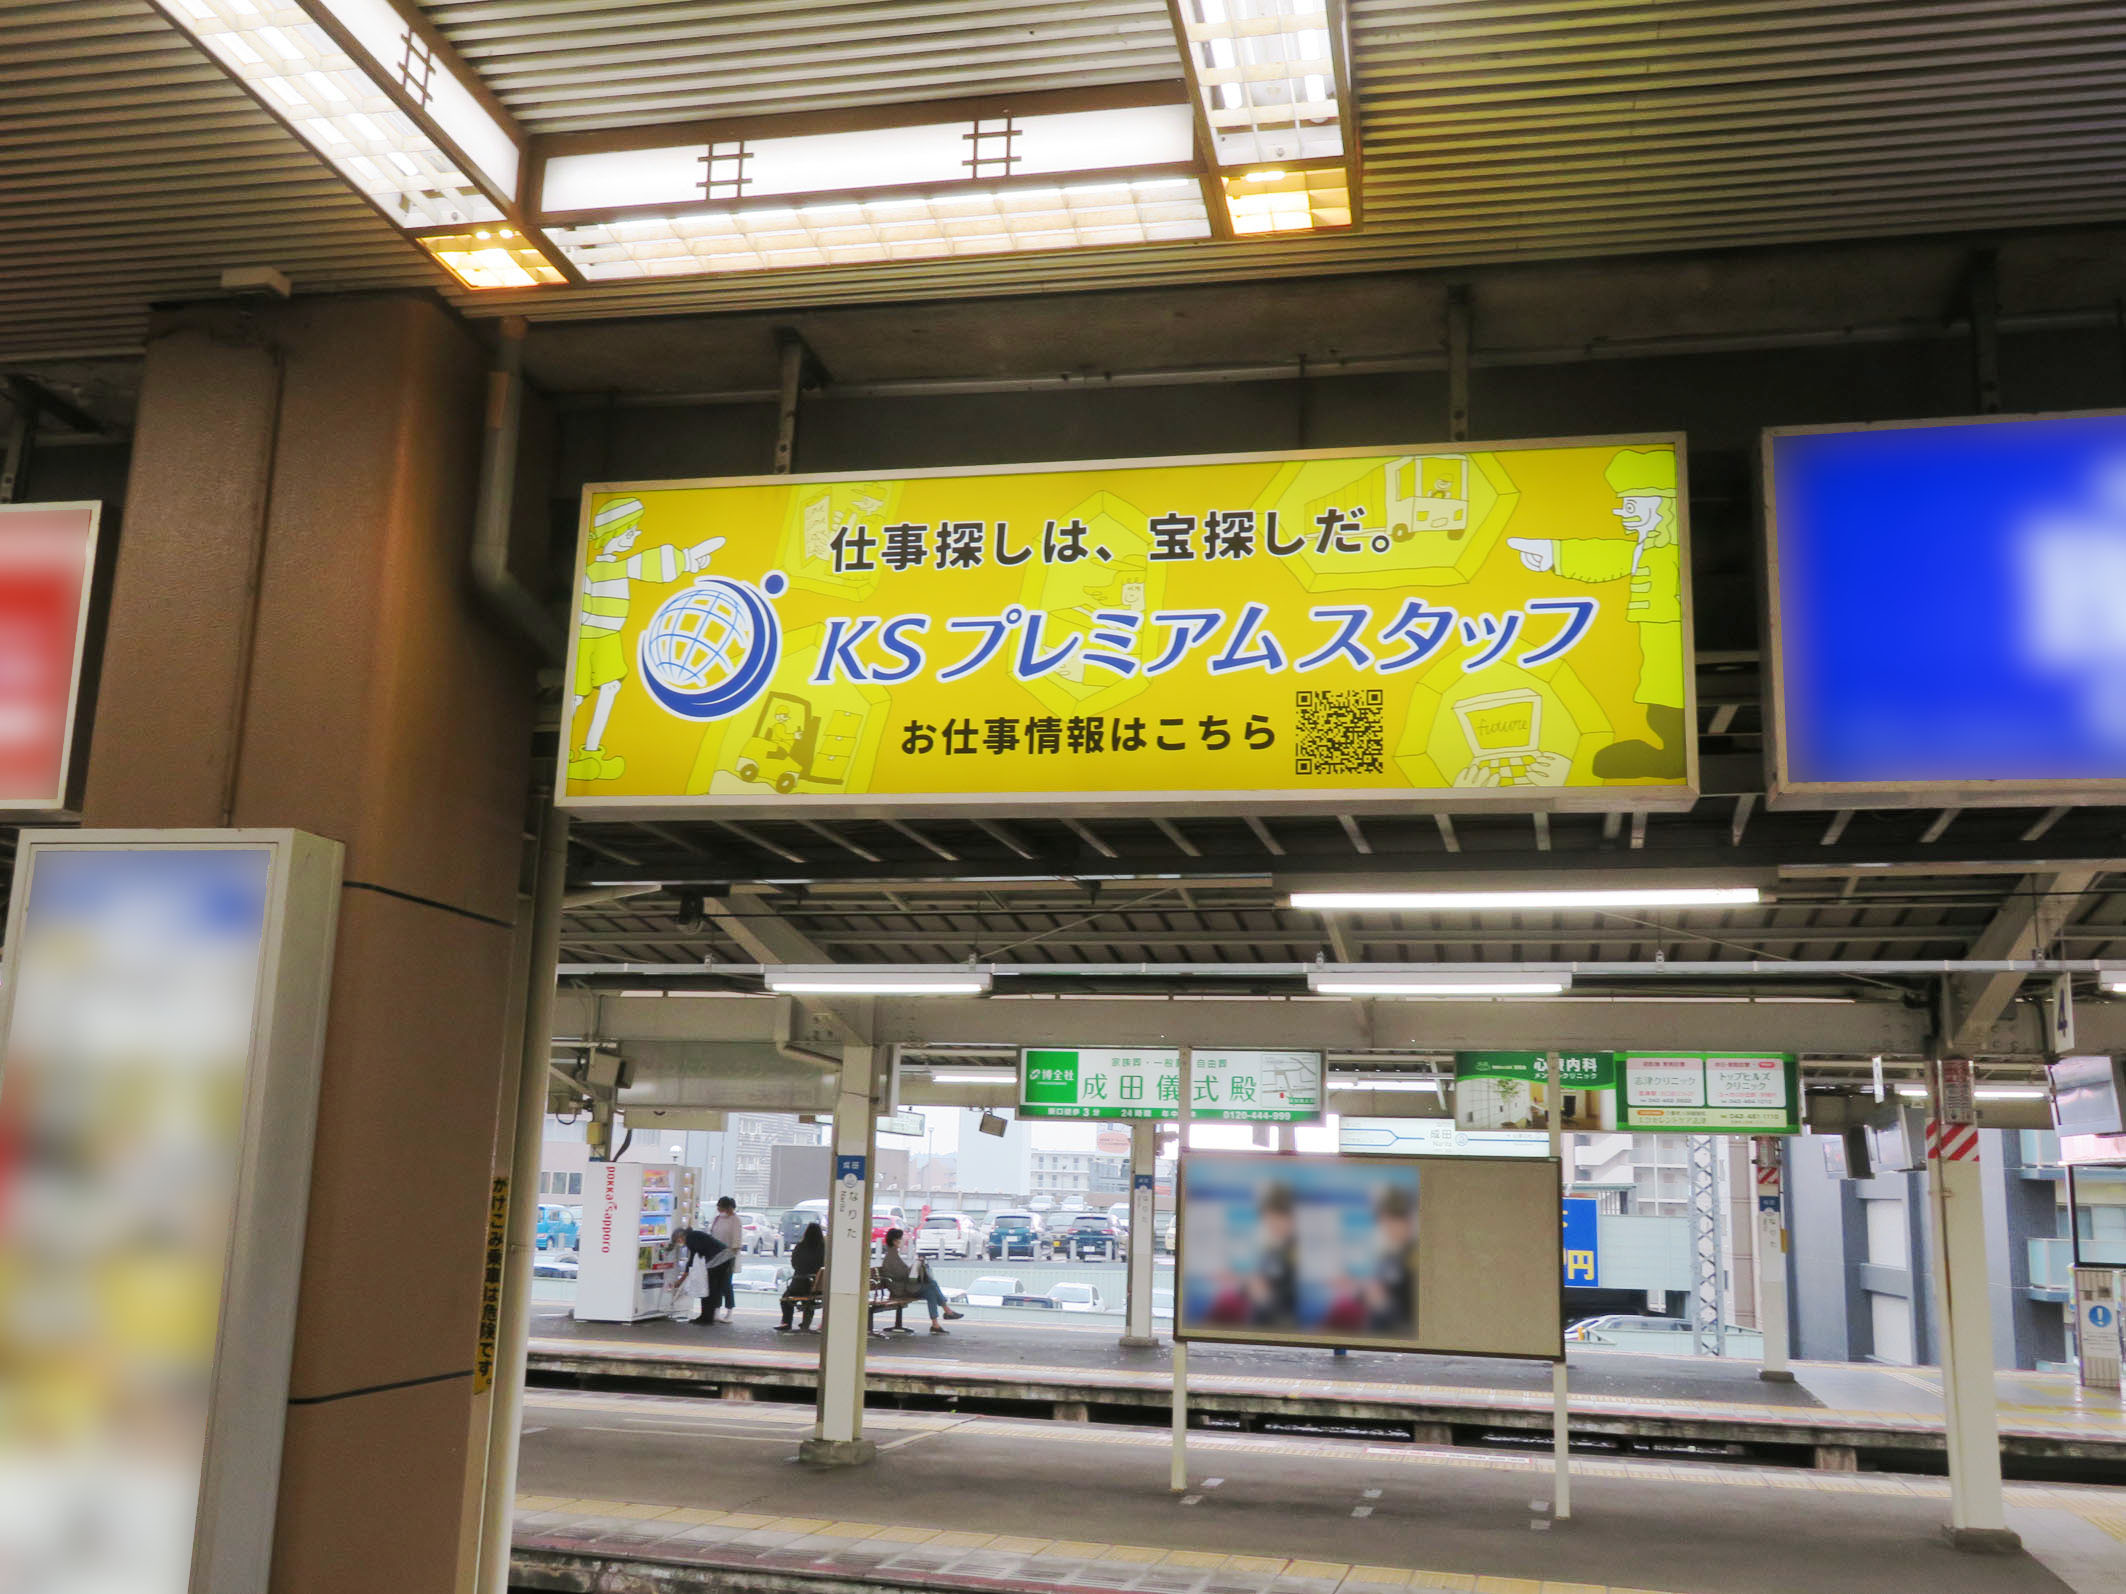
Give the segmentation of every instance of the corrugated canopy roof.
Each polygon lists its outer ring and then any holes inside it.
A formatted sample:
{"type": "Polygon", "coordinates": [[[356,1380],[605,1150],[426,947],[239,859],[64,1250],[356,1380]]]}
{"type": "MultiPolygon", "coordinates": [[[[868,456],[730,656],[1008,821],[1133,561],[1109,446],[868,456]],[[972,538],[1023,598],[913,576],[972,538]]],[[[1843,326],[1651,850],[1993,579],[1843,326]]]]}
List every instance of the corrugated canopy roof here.
{"type": "MultiPolygon", "coordinates": [[[[2108,2],[1804,3],[1794,0],[1610,5],[1353,0],[1348,9],[1365,170],[1363,228],[1297,239],[838,268],[578,290],[543,298],[460,291],[142,0],[61,0],[0,11],[0,358],[18,364],[136,348],[150,302],[212,293],[223,266],[271,263],[309,291],[428,285],[476,309],[561,317],[1065,289],[2074,224],[2126,218],[2126,158],[2115,135],[2126,109],[2126,10],[2108,2]]],[[[859,4],[830,0],[433,0],[427,11],[532,132],[1177,77],[1181,61],[1159,0],[912,0],[859,4]]]]}

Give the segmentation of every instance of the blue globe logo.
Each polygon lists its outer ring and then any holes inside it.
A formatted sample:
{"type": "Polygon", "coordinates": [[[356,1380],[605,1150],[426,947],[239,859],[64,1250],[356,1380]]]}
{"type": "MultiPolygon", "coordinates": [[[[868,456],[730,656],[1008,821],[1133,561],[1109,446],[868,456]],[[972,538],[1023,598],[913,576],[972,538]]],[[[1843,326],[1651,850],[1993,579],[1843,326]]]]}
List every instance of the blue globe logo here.
{"type": "Polygon", "coordinates": [[[641,634],[638,651],[644,684],[661,705],[679,718],[713,722],[740,710],[758,698],[772,678],[780,653],[780,622],[769,598],[780,596],[788,584],[781,572],[770,572],[759,590],[743,580],[706,576],[660,605],[641,634]]]}

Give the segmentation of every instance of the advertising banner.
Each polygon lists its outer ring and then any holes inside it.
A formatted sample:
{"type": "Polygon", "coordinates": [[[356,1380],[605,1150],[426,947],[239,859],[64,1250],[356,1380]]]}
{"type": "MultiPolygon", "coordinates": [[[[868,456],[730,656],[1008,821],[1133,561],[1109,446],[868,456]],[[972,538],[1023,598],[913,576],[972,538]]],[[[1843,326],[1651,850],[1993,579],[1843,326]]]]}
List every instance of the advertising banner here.
{"type": "Polygon", "coordinates": [[[1190,1152],[1181,1160],[1175,1330],[1176,1338],[1550,1358],[1562,1357],[1561,1203],[1556,1160],[1337,1158],[1244,1152],[1190,1152]]]}
{"type": "Polygon", "coordinates": [[[0,812],[53,812],[66,808],[100,511],[96,502],[0,505],[0,812]]]}
{"type": "MultiPolygon", "coordinates": [[[[1172,1120],[1178,1117],[1180,1054],[1174,1049],[1030,1048],[1021,1052],[1019,1116],[1029,1118],[1126,1119],[1172,1120]]],[[[1311,1123],[1323,1116],[1321,1052],[1196,1049],[1191,1055],[1193,1121],[1311,1123]]]]}
{"type": "Polygon", "coordinates": [[[1620,1060],[1622,1084],[1615,1128],[1632,1132],[1716,1132],[1784,1135],[1800,1133],[1800,1086],[1797,1059],[1791,1054],[1670,1054],[1626,1053],[1620,1060]]]}
{"type": "Polygon", "coordinates": [[[1771,802],[1798,806],[1849,806],[1866,797],[1919,802],[2118,802],[2126,797],[2126,414],[2038,416],[1767,431],[1763,439],[1770,632],[1771,802]]]}
{"type": "MultiPolygon", "coordinates": [[[[1471,1051],[1456,1053],[1455,1123],[1466,1130],[1548,1130],[1550,1110],[1547,1053],[1522,1051],[1471,1051]]],[[[1616,1060],[1613,1052],[1563,1053],[1559,1059],[1563,1099],[1562,1129],[1581,1133],[1616,1130],[1616,1060]]]]}
{"type": "Polygon", "coordinates": [[[1687,806],[1695,783],[1687,539],[1679,439],[1666,436],[1552,444],[1461,445],[843,476],[786,476],[591,486],[583,502],[559,800],[574,809],[646,814],[949,813],[959,806],[1176,811],[1222,800],[1235,812],[1278,801],[1339,808],[1406,803],[1415,792],[1527,807],[1687,806]]]}
{"type": "Polygon", "coordinates": [[[1586,1198],[1567,1198],[1562,1201],[1562,1239],[1564,1284],[1568,1287],[1602,1288],[1599,1211],[1599,1202],[1586,1198]]]}

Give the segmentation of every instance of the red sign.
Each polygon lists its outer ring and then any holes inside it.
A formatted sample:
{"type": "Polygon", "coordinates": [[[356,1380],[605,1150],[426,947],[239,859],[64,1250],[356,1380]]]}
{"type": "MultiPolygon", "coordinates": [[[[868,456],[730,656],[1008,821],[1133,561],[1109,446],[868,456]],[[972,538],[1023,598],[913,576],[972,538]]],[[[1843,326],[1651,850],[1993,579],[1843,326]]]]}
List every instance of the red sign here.
{"type": "Polygon", "coordinates": [[[0,809],[40,811],[64,808],[100,505],[91,503],[0,505],[0,809]]]}

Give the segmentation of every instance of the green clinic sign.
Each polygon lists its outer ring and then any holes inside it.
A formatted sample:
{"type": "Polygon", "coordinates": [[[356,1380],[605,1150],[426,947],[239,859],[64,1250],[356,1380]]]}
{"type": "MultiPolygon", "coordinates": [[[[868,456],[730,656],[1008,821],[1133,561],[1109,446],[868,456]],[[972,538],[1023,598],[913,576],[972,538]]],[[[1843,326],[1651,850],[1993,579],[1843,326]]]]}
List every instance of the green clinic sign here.
{"type": "Polygon", "coordinates": [[[1626,1053],[1620,1058],[1619,1129],[1642,1132],[1705,1132],[1799,1134],[1799,1064],[1792,1054],[1701,1054],[1626,1053]]]}
{"type": "MultiPolygon", "coordinates": [[[[1180,1054],[1175,1049],[1081,1048],[1031,1048],[1021,1052],[1019,1117],[1069,1119],[1173,1120],[1179,1118],[1180,1054]]],[[[1323,1058],[1319,1052],[1200,1049],[1191,1054],[1192,1121],[1259,1122],[1314,1122],[1323,1114],[1323,1058]]]]}

